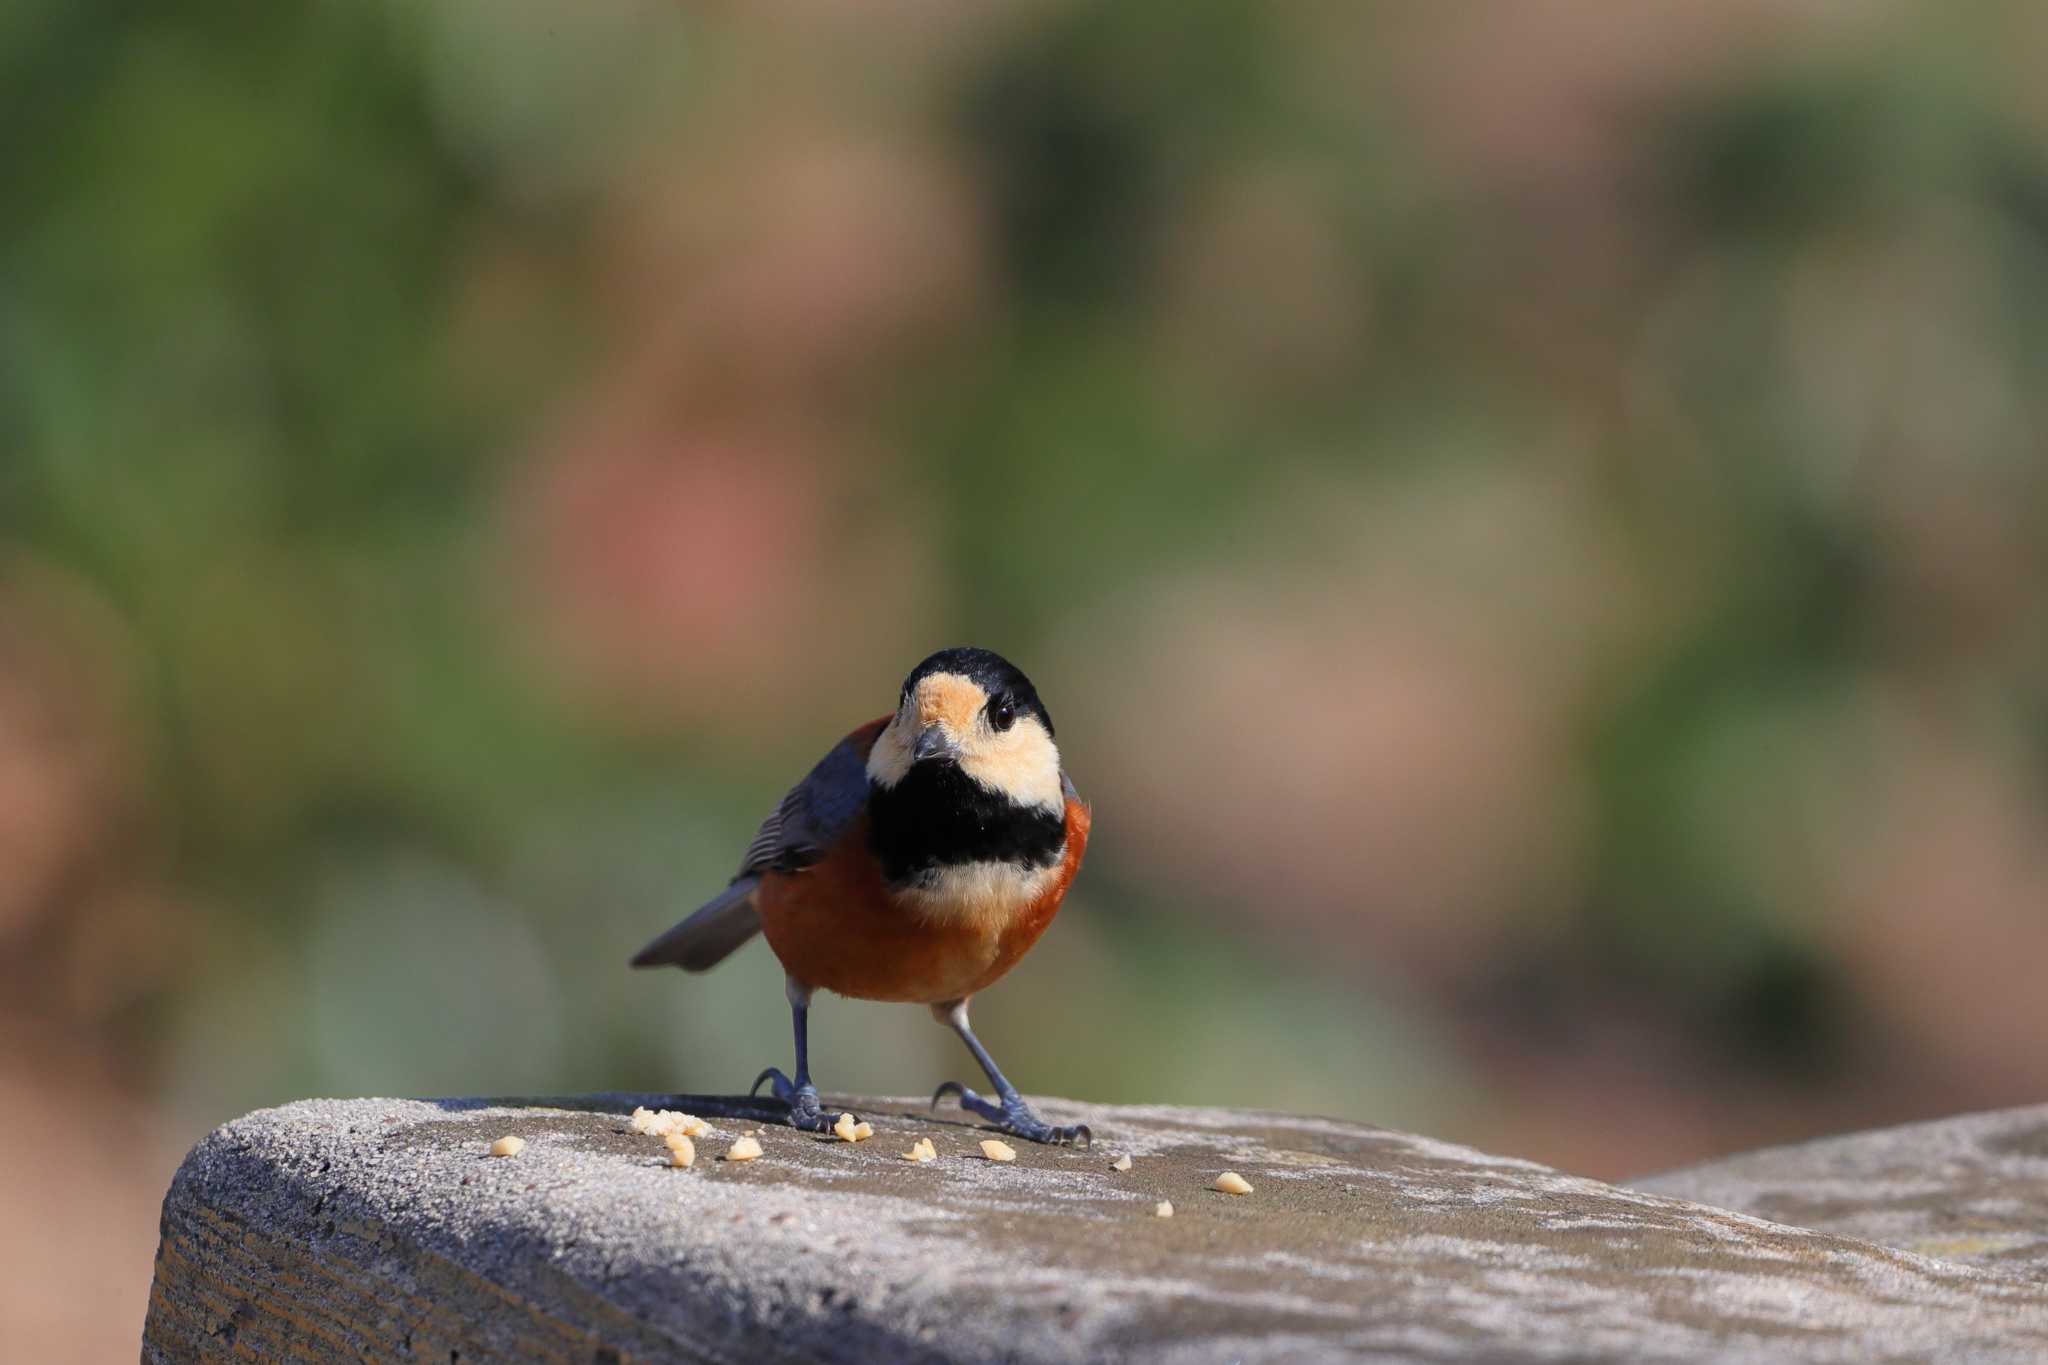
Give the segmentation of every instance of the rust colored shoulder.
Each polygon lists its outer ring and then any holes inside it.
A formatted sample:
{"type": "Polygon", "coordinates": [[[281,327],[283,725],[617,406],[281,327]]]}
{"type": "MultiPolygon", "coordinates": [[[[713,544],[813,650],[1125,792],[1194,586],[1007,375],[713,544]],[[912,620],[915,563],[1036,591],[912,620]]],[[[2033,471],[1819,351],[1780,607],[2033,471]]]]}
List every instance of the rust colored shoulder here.
{"type": "Polygon", "coordinates": [[[842,742],[853,748],[864,760],[871,751],[876,740],[892,718],[892,715],[884,715],[856,728],[842,742]]]}
{"type": "Polygon", "coordinates": [[[1084,857],[1092,826],[1092,811],[1089,805],[1070,795],[1066,805],[1066,850],[1057,873],[1024,918],[1028,920],[1042,909],[1045,923],[1049,923],[1077,873],[1084,857]]]}
{"type": "Polygon", "coordinates": [[[1086,846],[1092,826],[1092,808],[1070,791],[1066,803],[1066,822],[1069,846],[1067,864],[1069,880],[1078,867],[1086,846]]]}
{"type": "Polygon", "coordinates": [[[868,794],[867,759],[888,718],[884,717],[855,729],[828,752],[763,821],[742,860],[737,878],[777,872],[801,871],[817,861],[864,808],[868,794]]]}

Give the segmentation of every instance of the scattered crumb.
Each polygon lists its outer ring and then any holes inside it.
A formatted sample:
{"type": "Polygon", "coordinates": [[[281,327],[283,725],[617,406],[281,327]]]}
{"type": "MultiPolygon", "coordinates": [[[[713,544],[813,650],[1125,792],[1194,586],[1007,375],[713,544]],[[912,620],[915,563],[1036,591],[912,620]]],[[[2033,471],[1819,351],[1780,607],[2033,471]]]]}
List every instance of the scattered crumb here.
{"type": "Polygon", "coordinates": [[[855,1125],[854,1136],[854,1141],[862,1141],[871,1138],[874,1134],[874,1128],[864,1119],[855,1125]]]}
{"type": "Polygon", "coordinates": [[[1130,1155],[1126,1154],[1120,1156],[1110,1164],[1110,1169],[1119,1172],[1126,1172],[1132,1169],[1133,1161],[1130,1155]]]}
{"type": "Polygon", "coordinates": [[[1174,1209],[1171,1201],[1159,1201],[1155,1207],[1155,1216],[1159,1218],[1170,1218],[1174,1216],[1174,1209]]]}
{"type": "Polygon", "coordinates": [[[696,1156],[695,1142],[688,1136],[681,1133],[672,1133],[666,1136],[665,1141],[670,1153],[670,1165],[676,1168],[688,1168],[694,1165],[696,1156]]]}
{"type": "Polygon", "coordinates": [[[833,1127],[833,1131],[843,1140],[849,1142],[857,1142],[872,1137],[874,1130],[866,1121],[856,1121],[851,1113],[842,1113],[833,1127]]]}
{"type": "Polygon", "coordinates": [[[903,1159],[921,1164],[935,1161],[937,1156],[935,1146],[929,1138],[920,1138],[911,1149],[903,1154],[903,1159]]]}
{"type": "Polygon", "coordinates": [[[1017,1155],[1014,1149],[1004,1142],[990,1139],[981,1141],[979,1145],[984,1157],[993,1162],[1005,1163],[1014,1161],[1017,1155]]]}
{"type": "Polygon", "coordinates": [[[643,1107],[636,1107],[629,1122],[633,1131],[644,1135],[665,1136],[674,1133],[693,1138],[707,1136],[712,1131],[708,1122],[696,1116],[669,1110],[654,1111],[643,1107]]]}
{"type": "Polygon", "coordinates": [[[725,1154],[724,1159],[730,1162],[741,1162],[755,1160],[763,1154],[763,1149],[753,1136],[741,1136],[732,1143],[725,1154]]]}
{"type": "Polygon", "coordinates": [[[526,1145],[525,1141],[520,1137],[508,1135],[495,1140],[490,1149],[490,1155],[497,1157],[510,1157],[518,1155],[526,1145]]]}
{"type": "Polygon", "coordinates": [[[1253,1188],[1243,1177],[1234,1172],[1226,1171],[1218,1176],[1213,1183],[1212,1188],[1218,1191],[1233,1195],[1246,1195],[1251,1193],[1253,1188]]]}

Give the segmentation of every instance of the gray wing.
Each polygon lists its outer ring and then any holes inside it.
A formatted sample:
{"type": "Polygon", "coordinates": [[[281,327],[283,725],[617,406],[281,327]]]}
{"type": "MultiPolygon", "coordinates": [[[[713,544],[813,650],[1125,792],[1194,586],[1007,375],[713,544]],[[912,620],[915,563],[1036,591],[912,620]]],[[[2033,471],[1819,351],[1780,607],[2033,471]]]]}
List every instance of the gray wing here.
{"type": "Polygon", "coordinates": [[[786,796],[762,824],[744,856],[734,881],[766,871],[797,872],[819,861],[864,804],[868,795],[866,759],[874,738],[863,729],[834,747],[786,796]]]}
{"type": "Polygon", "coordinates": [[[763,872],[797,872],[818,862],[863,806],[868,794],[866,759],[880,724],[864,727],[836,746],[786,796],[762,824],[727,888],[640,951],[631,961],[634,966],[677,965],[689,971],[704,971],[743,945],[761,928],[752,897],[763,872]]]}

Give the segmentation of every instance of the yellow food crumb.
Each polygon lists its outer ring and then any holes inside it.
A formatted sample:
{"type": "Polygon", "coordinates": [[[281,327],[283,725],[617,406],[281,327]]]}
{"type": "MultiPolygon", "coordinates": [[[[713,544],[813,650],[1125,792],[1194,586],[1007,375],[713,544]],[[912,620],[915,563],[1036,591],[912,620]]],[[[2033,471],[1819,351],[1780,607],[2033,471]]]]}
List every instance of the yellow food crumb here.
{"type": "Polygon", "coordinates": [[[1120,1156],[1110,1164],[1110,1169],[1119,1172],[1126,1172],[1133,1168],[1133,1160],[1127,1153],[1120,1156]]]}
{"type": "Polygon", "coordinates": [[[998,1140],[982,1140],[979,1145],[982,1152],[987,1159],[994,1162],[1013,1162],[1016,1158],[1016,1151],[1007,1144],[998,1140]]]}
{"type": "Polygon", "coordinates": [[[710,1124],[694,1115],[668,1110],[655,1111],[644,1107],[636,1107],[630,1119],[632,1131],[643,1135],[666,1136],[674,1132],[693,1138],[705,1136],[711,1132],[710,1124]]]}
{"type": "Polygon", "coordinates": [[[694,1142],[689,1136],[681,1133],[671,1133],[664,1138],[670,1153],[670,1164],[677,1168],[690,1168],[696,1159],[696,1150],[694,1142]]]}
{"type": "Polygon", "coordinates": [[[524,1140],[516,1136],[507,1135],[496,1140],[490,1148],[490,1155],[497,1157],[509,1157],[518,1155],[526,1145],[524,1140]]]}
{"type": "Polygon", "coordinates": [[[741,1136],[734,1141],[728,1149],[724,1159],[730,1162],[741,1162],[754,1160],[760,1157],[764,1151],[758,1141],[753,1136],[741,1136]]]}
{"type": "Polygon", "coordinates": [[[1239,1196],[1251,1194],[1253,1188],[1243,1177],[1234,1172],[1226,1171],[1218,1176],[1213,1183],[1212,1188],[1218,1191],[1239,1196]]]}
{"type": "MultiPolygon", "coordinates": [[[[857,1123],[852,1114],[842,1112],[832,1129],[843,1141],[854,1142],[861,1140],[860,1128],[865,1127],[865,1123],[857,1123]]],[[[870,1136],[873,1129],[869,1129],[870,1136]]]]}
{"type": "Polygon", "coordinates": [[[1174,1209],[1171,1201],[1159,1201],[1155,1207],[1155,1216],[1159,1218],[1170,1218],[1174,1216],[1174,1209]]]}
{"type": "Polygon", "coordinates": [[[855,1125],[853,1140],[858,1141],[866,1140],[874,1136],[874,1130],[868,1122],[864,1120],[855,1125]]]}
{"type": "Polygon", "coordinates": [[[935,1161],[937,1156],[935,1147],[929,1138],[920,1138],[911,1149],[903,1154],[903,1159],[921,1164],[935,1161]]]}

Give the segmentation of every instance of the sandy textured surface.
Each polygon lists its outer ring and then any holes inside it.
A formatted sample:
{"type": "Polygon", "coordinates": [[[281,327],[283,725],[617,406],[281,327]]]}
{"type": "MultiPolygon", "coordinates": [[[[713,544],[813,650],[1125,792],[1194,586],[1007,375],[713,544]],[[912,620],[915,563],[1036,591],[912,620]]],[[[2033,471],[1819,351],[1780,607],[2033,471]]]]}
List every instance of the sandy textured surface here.
{"type": "Polygon", "coordinates": [[[1275,1115],[1046,1103],[1048,1119],[1094,1125],[1094,1151],[1017,1146],[1018,1161],[999,1165],[978,1157],[979,1128],[929,1117],[912,1101],[852,1102],[879,1132],[859,1145],[819,1139],[766,1123],[773,1111],[729,1101],[605,1095],[563,1102],[308,1101],[250,1115],[217,1131],[192,1152],[170,1190],[144,1348],[145,1360],[283,1356],[436,1360],[1316,1360],[1338,1355],[1377,1360],[2048,1360],[2048,1285],[1939,1258],[1561,1174],[1546,1167],[1360,1125],[1275,1115]],[[661,1140],[632,1134],[625,1116],[643,1101],[719,1116],[693,1170],[667,1169],[661,1140]],[[741,1166],[709,1158],[760,1125],[764,1158],[741,1166]],[[1207,1188],[1223,1169],[1244,1174],[1255,1193],[1237,1198],[1207,1188]],[[930,1135],[940,1159],[914,1166],[899,1154],[930,1135]],[[485,1155],[505,1133],[527,1140],[519,1157],[485,1155]],[[1108,1169],[1121,1151],[1136,1158],[1127,1174],[1108,1169]]]}

